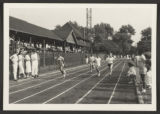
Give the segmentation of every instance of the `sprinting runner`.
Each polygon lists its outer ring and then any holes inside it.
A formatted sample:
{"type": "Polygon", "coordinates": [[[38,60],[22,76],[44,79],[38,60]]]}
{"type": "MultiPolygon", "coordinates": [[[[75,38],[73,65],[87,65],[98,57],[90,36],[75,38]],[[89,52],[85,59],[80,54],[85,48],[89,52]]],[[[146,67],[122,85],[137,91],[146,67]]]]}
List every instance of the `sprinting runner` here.
{"type": "Polygon", "coordinates": [[[106,58],[106,62],[107,61],[110,72],[109,74],[111,77],[112,73],[112,70],[114,58],[113,59],[112,55],[110,55],[106,58]]]}
{"type": "Polygon", "coordinates": [[[64,79],[66,76],[66,71],[64,69],[64,57],[62,57],[59,53],[58,59],[57,57],[59,68],[59,69],[63,75],[64,79]]]}
{"type": "Polygon", "coordinates": [[[91,53],[91,55],[89,59],[90,67],[90,71],[91,73],[94,67],[94,64],[95,58],[91,53]]]}
{"type": "Polygon", "coordinates": [[[97,57],[95,59],[95,67],[97,71],[98,74],[96,75],[100,76],[100,72],[99,68],[101,65],[101,59],[97,54],[97,57]]]}

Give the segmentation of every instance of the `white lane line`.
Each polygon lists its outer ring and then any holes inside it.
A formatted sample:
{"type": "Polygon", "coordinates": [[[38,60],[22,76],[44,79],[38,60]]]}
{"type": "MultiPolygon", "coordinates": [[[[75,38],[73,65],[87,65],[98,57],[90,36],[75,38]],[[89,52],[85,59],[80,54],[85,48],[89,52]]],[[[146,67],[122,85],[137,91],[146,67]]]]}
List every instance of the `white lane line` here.
{"type": "MultiPolygon", "coordinates": [[[[82,80],[78,83],[71,87],[59,94],[52,98],[51,98],[41,104],[45,104],[51,101],[60,96],[69,91],[78,85],[87,80],[96,75],[98,73],[95,73],[93,74],[87,78],[83,80],[82,80]]],[[[103,68],[103,69],[99,71],[103,71],[104,69],[108,69],[107,68],[103,68]]]]}
{"type": "MultiPolygon", "coordinates": [[[[97,85],[107,77],[109,73],[107,73],[104,77],[93,86],[89,91],[76,101],[75,104],[76,104],[80,103],[83,99],[91,93],[93,89],[96,89],[94,88],[98,86],[97,85]]],[[[122,62],[120,62],[120,63],[116,65],[113,69],[113,70],[119,66],[122,62]]]]}
{"type": "MultiPolygon", "coordinates": [[[[49,76],[52,74],[55,76],[59,75],[60,73],[60,71],[56,71],[54,72],[42,74],[39,76],[43,77],[43,76],[47,77],[51,77],[53,76],[49,76]],[[48,76],[44,76],[46,75],[50,75],[48,76]]],[[[36,81],[34,80],[29,80],[31,79],[27,80],[26,82],[14,85],[14,84],[9,87],[11,88],[16,87],[21,85],[29,83],[33,81],[36,81]]],[[[83,66],[79,66],[74,68],[69,68],[65,70],[68,71],[68,72],[72,70],[75,70],[82,67],[88,67],[90,66],[84,65],[83,66]]],[[[86,68],[82,68],[84,69],[86,68]]]]}
{"type": "Polygon", "coordinates": [[[115,86],[111,95],[107,104],[111,104],[110,103],[113,97],[117,86],[121,77],[121,75],[124,69],[125,63],[124,64],[122,68],[122,70],[120,74],[117,82],[115,86]]]}
{"type": "Polygon", "coordinates": [[[80,76],[86,74],[84,73],[89,73],[90,71],[83,73],[77,76],[64,81],[65,82],[60,83],[50,87],[38,92],[23,98],[13,102],[10,104],[14,104],[24,100],[32,97],[46,91],[50,89],[54,89],[53,88],[63,84],[64,83],[65,83],[71,80],[79,77],[80,76]]]}
{"type": "MultiPolygon", "coordinates": [[[[50,82],[63,77],[64,76],[62,76],[49,80],[43,82],[32,86],[30,86],[26,88],[15,91],[8,93],[11,94],[9,95],[14,94],[18,92],[24,91],[28,89],[33,88],[46,83],[50,82]]],[[[70,73],[66,75],[74,74],[78,72],[80,72],[84,70],[85,70],[87,69],[82,69],[82,70],[74,72],[75,73],[70,73]]]]}

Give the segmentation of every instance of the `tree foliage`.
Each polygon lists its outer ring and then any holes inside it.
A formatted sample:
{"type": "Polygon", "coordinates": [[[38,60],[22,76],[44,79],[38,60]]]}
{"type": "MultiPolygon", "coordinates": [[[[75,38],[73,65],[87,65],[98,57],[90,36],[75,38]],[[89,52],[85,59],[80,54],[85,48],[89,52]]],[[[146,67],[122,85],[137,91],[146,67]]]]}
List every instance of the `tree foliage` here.
{"type": "Polygon", "coordinates": [[[132,44],[133,41],[131,40],[131,36],[135,34],[135,29],[130,25],[122,25],[122,26],[119,30],[119,31],[114,34],[113,37],[113,41],[121,48],[122,52],[122,54],[126,54],[130,53],[130,51],[132,44]]]}
{"type": "Polygon", "coordinates": [[[140,53],[147,52],[145,51],[150,51],[151,53],[151,28],[149,27],[141,31],[141,36],[142,34],[141,39],[138,43],[137,45],[137,49],[139,52],[140,53]]]}
{"type": "Polygon", "coordinates": [[[103,36],[103,39],[107,39],[108,41],[108,37],[113,35],[114,30],[113,29],[110,25],[111,24],[101,23],[100,24],[96,24],[94,27],[94,31],[97,37],[98,36],[100,35],[103,36]]]}

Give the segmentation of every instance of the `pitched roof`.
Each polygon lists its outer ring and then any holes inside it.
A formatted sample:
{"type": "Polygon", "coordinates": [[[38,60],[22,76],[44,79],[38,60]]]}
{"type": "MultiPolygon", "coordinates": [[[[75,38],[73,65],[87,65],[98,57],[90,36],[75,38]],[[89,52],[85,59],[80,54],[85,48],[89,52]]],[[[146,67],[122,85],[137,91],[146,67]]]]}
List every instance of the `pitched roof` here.
{"type": "Polygon", "coordinates": [[[52,31],[42,27],[29,23],[26,21],[13,17],[10,16],[9,19],[9,26],[10,30],[13,30],[21,32],[30,34],[34,35],[48,38],[56,40],[58,40],[62,41],[63,40],[59,37],[53,32],[52,31]]]}
{"type": "Polygon", "coordinates": [[[54,31],[55,33],[56,34],[64,40],[66,40],[68,36],[72,30],[71,26],[67,23],[66,24],[62,26],[59,30],[56,30],[54,31]]]}
{"type": "Polygon", "coordinates": [[[56,34],[64,40],[66,40],[66,39],[71,32],[73,32],[73,33],[75,37],[75,39],[78,45],[83,46],[87,46],[87,43],[86,45],[85,40],[83,43],[82,39],[83,41],[84,39],[83,36],[78,29],[75,28],[74,25],[73,25],[69,22],[68,22],[62,26],[59,30],[54,31],[56,34]]]}

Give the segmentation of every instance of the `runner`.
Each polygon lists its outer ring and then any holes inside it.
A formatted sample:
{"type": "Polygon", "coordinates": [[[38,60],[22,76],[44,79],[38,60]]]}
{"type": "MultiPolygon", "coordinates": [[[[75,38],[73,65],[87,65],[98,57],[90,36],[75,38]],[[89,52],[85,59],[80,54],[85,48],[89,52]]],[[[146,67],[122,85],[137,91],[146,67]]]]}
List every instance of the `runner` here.
{"type": "Polygon", "coordinates": [[[101,65],[101,59],[97,54],[97,57],[95,59],[95,67],[97,71],[98,74],[96,75],[100,76],[100,72],[99,68],[101,65]]]}
{"type": "Polygon", "coordinates": [[[114,58],[113,59],[112,55],[110,55],[106,58],[106,62],[107,61],[110,72],[109,74],[111,77],[112,73],[112,70],[114,58]]]}
{"type": "Polygon", "coordinates": [[[91,73],[94,67],[94,64],[95,58],[91,53],[91,55],[89,59],[90,67],[90,71],[91,73]]]}
{"type": "Polygon", "coordinates": [[[64,69],[64,57],[61,56],[61,54],[59,54],[57,59],[58,61],[59,69],[63,75],[64,79],[66,76],[66,71],[64,69]]]}

